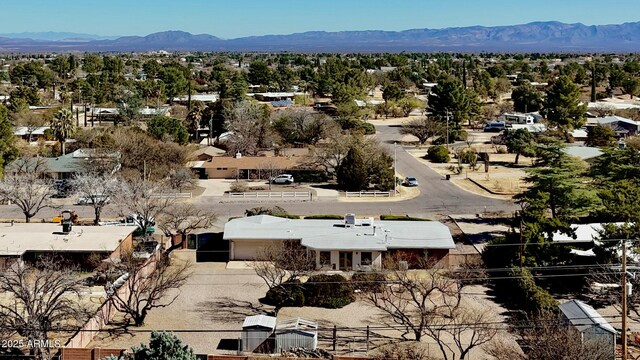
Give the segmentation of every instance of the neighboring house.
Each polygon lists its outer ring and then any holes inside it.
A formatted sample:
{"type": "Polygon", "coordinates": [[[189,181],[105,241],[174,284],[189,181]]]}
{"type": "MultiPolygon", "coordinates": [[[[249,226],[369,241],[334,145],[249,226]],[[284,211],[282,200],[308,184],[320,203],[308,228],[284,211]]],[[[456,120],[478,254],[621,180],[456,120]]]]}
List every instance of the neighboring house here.
{"type": "Polygon", "coordinates": [[[26,141],[30,141],[35,142],[45,138],[45,131],[51,128],[49,126],[37,127],[32,128],[28,127],[21,126],[14,128],[14,135],[26,141]]]}
{"type": "Polygon", "coordinates": [[[119,153],[106,154],[99,152],[94,149],[79,149],[71,153],[53,158],[36,157],[27,159],[18,159],[7,165],[5,172],[10,173],[15,173],[25,169],[33,170],[36,168],[40,168],[42,172],[52,179],[71,179],[76,175],[85,171],[89,166],[98,162],[110,162],[106,165],[113,167],[113,172],[119,170],[120,166],[119,158],[121,157],[119,153]]]}
{"type": "MultiPolygon", "coordinates": [[[[191,96],[191,100],[192,102],[197,101],[199,101],[203,103],[211,103],[215,102],[219,100],[219,94],[192,94],[191,96]]],[[[173,101],[177,103],[186,104],[189,100],[188,94],[183,96],[173,98],[173,101]]]]}
{"type": "Polygon", "coordinates": [[[288,219],[266,215],[238,218],[225,223],[223,239],[228,240],[230,248],[230,260],[253,260],[261,250],[271,245],[278,245],[286,241],[299,241],[302,246],[316,252],[316,267],[334,270],[365,270],[382,267],[384,257],[398,255],[410,265],[418,258],[426,257],[448,267],[449,250],[456,248],[448,227],[438,221],[375,221],[371,218],[365,219],[357,219],[351,214],[340,220],[288,219]]]}
{"type": "Polygon", "coordinates": [[[305,165],[310,162],[310,157],[292,156],[264,157],[260,156],[256,157],[246,157],[242,156],[232,157],[227,157],[217,156],[205,161],[197,161],[188,163],[192,170],[198,174],[198,177],[202,179],[248,179],[255,178],[264,179],[292,170],[303,170],[309,168],[305,165]]]}
{"type": "Polygon", "coordinates": [[[588,138],[588,131],[585,129],[575,129],[571,131],[571,137],[572,137],[574,141],[586,141],[588,138]]]}
{"type": "Polygon", "coordinates": [[[2,223],[0,227],[0,268],[10,264],[15,261],[23,261],[32,262],[45,255],[55,255],[70,260],[79,265],[86,265],[97,256],[99,261],[106,258],[117,259],[132,248],[132,235],[137,226],[73,226],[69,233],[62,233],[62,225],[53,223],[2,223]]]}
{"type": "Polygon", "coordinates": [[[289,99],[293,99],[296,96],[303,96],[306,94],[303,92],[268,92],[264,93],[250,93],[246,96],[253,96],[256,100],[265,102],[280,101],[289,99]]]}
{"type": "Polygon", "coordinates": [[[634,136],[640,133],[640,121],[637,121],[622,117],[618,116],[605,116],[607,117],[593,118],[588,119],[586,126],[588,130],[591,127],[598,125],[604,126],[610,128],[615,132],[618,137],[634,136]]]}
{"type": "Polygon", "coordinates": [[[565,321],[571,324],[579,333],[583,344],[588,343],[597,343],[601,346],[605,346],[609,347],[610,357],[607,359],[615,360],[616,350],[616,341],[617,331],[592,307],[578,300],[573,300],[559,305],[559,308],[565,321]]]}
{"type": "Polygon", "coordinates": [[[226,154],[226,150],[221,149],[213,146],[207,146],[197,150],[190,154],[190,159],[194,159],[194,161],[209,161],[216,157],[223,156],[226,154]]]}
{"type": "Polygon", "coordinates": [[[582,146],[567,146],[562,150],[567,154],[578,158],[585,161],[590,162],[594,161],[595,159],[603,154],[602,150],[596,147],[582,146]]]}

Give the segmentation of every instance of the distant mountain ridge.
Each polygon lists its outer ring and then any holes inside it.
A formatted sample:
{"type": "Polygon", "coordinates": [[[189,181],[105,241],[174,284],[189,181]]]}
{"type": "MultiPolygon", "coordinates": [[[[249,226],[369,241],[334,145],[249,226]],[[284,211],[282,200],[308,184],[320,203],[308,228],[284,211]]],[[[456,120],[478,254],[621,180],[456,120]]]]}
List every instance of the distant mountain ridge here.
{"type": "Polygon", "coordinates": [[[93,51],[120,52],[165,50],[170,51],[287,51],[310,52],[362,52],[405,51],[428,52],[453,51],[470,52],[492,51],[505,52],[601,52],[614,51],[633,52],[640,51],[640,22],[608,25],[596,25],[572,24],[550,21],[507,26],[496,26],[492,27],[478,26],[437,29],[413,29],[402,31],[384,31],[380,30],[328,32],[314,31],[284,35],[252,36],[226,40],[207,34],[194,35],[184,31],[168,31],[155,33],[145,36],[127,36],[114,39],[101,39],[77,41],[69,40],[61,41],[22,39],[0,37],[0,52],[33,51],[93,51]]]}
{"type": "Polygon", "coordinates": [[[28,39],[44,41],[75,41],[102,40],[111,40],[119,38],[119,36],[103,36],[91,34],[68,32],[59,32],[49,31],[47,32],[33,32],[11,33],[0,33],[0,37],[16,39],[28,39]]]}

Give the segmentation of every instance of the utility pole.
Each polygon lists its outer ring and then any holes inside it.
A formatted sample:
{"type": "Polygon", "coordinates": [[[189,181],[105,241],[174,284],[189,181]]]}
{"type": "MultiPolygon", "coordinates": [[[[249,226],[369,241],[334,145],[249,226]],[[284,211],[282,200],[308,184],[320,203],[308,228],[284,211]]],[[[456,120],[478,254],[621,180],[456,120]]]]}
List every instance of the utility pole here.
{"type": "Polygon", "coordinates": [[[449,112],[450,111],[446,110],[446,141],[447,151],[449,148],[449,112]]]}
{"type": "Polygon", "coordinates": [[[397,142],[394,142],[394,178],[393,182],[394,186],[394,196],[396,196],[397,177],[397,172],[396,168],[397,164],[397,142]]]}
{"type": "Polygon", "coordinates": [[[621,271],[622,291],[623,289],[622,298],[622,360],[627,360],[627,300],[628,296],[627,279],[627,264],[626,247],[627,249],[626,239],[622,239],[622,266],[621,271]]]}
{"type": "Polygon", "coordinates": [[[519,211],[519,230],[520,250],[520,267],[521,271],[523,267],[524,244],[523,239],[523,224],[522,211],[519,211]]]}

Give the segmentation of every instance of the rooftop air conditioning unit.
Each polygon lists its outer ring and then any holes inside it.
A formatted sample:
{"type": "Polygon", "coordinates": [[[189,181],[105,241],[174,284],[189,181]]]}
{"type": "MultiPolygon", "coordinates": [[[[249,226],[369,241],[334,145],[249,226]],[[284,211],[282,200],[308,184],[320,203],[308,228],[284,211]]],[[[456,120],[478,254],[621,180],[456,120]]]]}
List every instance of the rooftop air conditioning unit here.
{"type": "Polygon", "coordinates": [[[346,227],[352,227],[356,225],[356,215],[352,213],[348,214],[346,214],[344,218],[345,226],[346,227]]]}

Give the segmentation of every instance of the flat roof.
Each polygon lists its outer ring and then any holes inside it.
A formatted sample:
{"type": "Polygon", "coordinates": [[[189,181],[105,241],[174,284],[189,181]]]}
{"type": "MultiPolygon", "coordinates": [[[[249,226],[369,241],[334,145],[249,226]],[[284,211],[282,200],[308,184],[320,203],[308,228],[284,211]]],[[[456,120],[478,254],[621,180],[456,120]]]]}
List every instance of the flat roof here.
{"type": "Polygon", "coordinates": [[[233,219],[225,224],[223,239],[228,240],[300,240],[303,246],[316,250],[350,250],[383,251],[391,249],[452,249],[456,247],[449,229],[446,225],[436,221],[374,221],[373,226],[361,226],[345,227],[343,220],[288,219],[266,215],[260,215],[233,219]]]}
{"type": "Polygon", "coordinates": [[[62,225],[54,223],[13,223],[0,223],[0,256],[20,256],[28,251],[57,252],[106,252],[110,253],[116,250],[123,239],[135,231],[136,226],[80,226],[74,225],[71,232],[67,234],[62,233],[62,225]]]}

